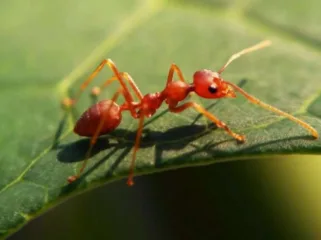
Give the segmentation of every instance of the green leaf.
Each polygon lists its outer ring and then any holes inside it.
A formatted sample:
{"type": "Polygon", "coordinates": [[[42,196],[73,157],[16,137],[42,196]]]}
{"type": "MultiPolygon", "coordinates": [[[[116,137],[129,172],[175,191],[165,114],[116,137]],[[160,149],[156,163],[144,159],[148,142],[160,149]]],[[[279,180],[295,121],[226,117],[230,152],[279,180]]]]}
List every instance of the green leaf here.
{"type": "MultiPolygon", "coordinates": [[[[320,2],[315,0],[308,0],[309,4],[298,1],[259,1],[252,3],[245,1],[174,1],[170,4],[156,0],[124,0],[112,3],[95,0],[90,2],[68,1],[43,1],[34,5],[21,0],[1,2],[0,10],[1,54],[0,77],[1,81],[0,108],[1,117],[0,194],[0,235],[4,237],[13,232],[39,214],[67,197],[109,181],[113,181],[127,176],[137,124],[127,113],[118,129],[111,134],[99,139],[82,179],[74,184],[68,185],[65,179],[76,172],[85,157],[90,140],[81,138],[72,133],[75,118],[91,104],[90,88],[108,78],[111,74],[106,68],[82,97],[73,114],[65,115],[59,105],[63,97],[76,92],[81,84],[103,58],[112,58],[121,71],[127,71],[133,76],[143,93],[161,91],[164,86],[170,64],[174,62],[181,68],[186,78],[191,82],[194,71],[204,68],[218,70],[232,54],[265,39],[272,39],[272,47],[245,56],[232,63],[224,73],[224,78],[241,85],[247,91],[262,100],[296,116],[310,124],[321,132],[320,37],[320,2]],[[315,8],[304,9],[309,5],[315,8]]],[[[245,144],[239,144],[222,130],[218,129],[191,110],[178,114],[169,113],[164,105],[154,117],[146,121],[142,144],[137,156],[136,174],[145,174],[188,166],[192,166],[271,155],[302,153],[321,154],[321,140],[312,140],[306,130],[290,121],[251,104],[241,96],[235,99],[205,100],[192,96],[191,100],[201,103],[236,132],[247,136],[245,144]]],[[[115,85],[102,94],[102,98],[110,98],[115,90],[115,85]]]]}

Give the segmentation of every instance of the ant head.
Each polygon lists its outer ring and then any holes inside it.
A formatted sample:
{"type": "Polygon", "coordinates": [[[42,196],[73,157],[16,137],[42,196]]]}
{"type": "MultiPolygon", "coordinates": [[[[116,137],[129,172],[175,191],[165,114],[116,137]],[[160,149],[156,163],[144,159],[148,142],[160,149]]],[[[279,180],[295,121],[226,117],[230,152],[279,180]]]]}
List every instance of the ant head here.
{"type": "Polygon", "coordinates": [[[220,76],[219,73],[204,69],[199,71],[195,72],[193,77],[193,81],[196,94],[200,96],[200,97],[212,99],[216,98],[229,97],[236,97],[234,90],[226,83],[223,80],[220,76]]]}

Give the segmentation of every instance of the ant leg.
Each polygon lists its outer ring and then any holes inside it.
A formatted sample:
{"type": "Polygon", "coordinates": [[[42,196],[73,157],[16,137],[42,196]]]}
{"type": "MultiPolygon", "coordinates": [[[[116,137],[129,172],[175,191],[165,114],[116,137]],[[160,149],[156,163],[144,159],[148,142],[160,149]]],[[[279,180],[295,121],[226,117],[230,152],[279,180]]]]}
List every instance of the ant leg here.
{"type": "MultiPolygon", "coordinates": [[[[114,74],[115,78],[119,81],[123,89],[123,94],[126,100],[129,104],[133,102],[133,99],[129,91],[127,86],[123,80],[121,74],[114,63],[111,59],[104,59],[99,65],[87,79],[82,84],[77,94],[76,95],[75,99],[71,99],[67,98],[63,100],[63,106],[68,107],[75,104],[75,103],[78,99],[83,91],[86,89],[89,84],[103,68],[106,65],[111,69],[114,74]]],[[[130,111],[134,111],[133,109],[130,111]]]]}
{"type": "Polygon", "coordinates": [[[129,73],[125,72],[124,71],[121,75],[128,81],[131,87],[135,93],[137,97],[140,101],[143,99],[143,96],[140,90],[133,79],[130,75],[129,73]]]}
{"type": "Polygon", "coordinates": [[[236,59],[245,54],[261,49],[266,47],[272,44],[270,40],[266,40],[248,48],[244,49],[239,52],[234,54],[230,57],[226,63],[218,72],[220,74],[224,71],[227,66],[236,59]]]}
{"type": "MultiPolygon", "coordinates": [[[[143,96],[141,92],[137,86],[135,82],[129,74],[130,73],[125,72],[121,72],[120,75],[126,79],[130,85],[136,95],[136,97],[140,100],[142,100],[143,96]]],[[[114,81],[118,79],[116,78],[118,77],[114,76],[113,77],[107,80],[99,87],[94,87],[92,90],[92,94],[96,96],[100,94],[101,90],[102,90],[112,83],[114,81]]]]}
{"type": "Polygon", "coordinates": [[[144,116],[142,113],[139,119],[139,123],[138,128],[136,135],[135,143],[133,152],[130,167],[129,174],[128,178],[127,183],[128,186],[132,186],[134,183],[133,179],[134,175],[134,171],[136,156],[138,150],[140,145],[141,138],[144,122],[144,116]]]}
{"type": "MultiPolygon", "coordinates": [[[[86,153],[85,159],[82,165],[77,174],[72,176],[68,177],[68,182],[71,183],[78,179],[84,170],[87,164],[89,157],[90,159],[91,152],[99,136],[104,123],[105,117],[102,117],[102,120],[100,121],[96,131],[92,137],[91,136],[89,148],[86,153]]],[[[112,98],[111,101],[115,102],[121,93],[122,92],[122,88],[119,88],[112,98]]],[[[105,111],[108,112],[109,110],[105,111]]]]}
{"type": "Polygon", "coordinates": [[[223,122],[217,118],[201,106],[198,104],[194,102],[187,102],[180,106],[169,106],[170,111],[173,112],[178,113],[183,111],[187,109],[188,108],[192,107],[205,116],[219,127],[222,128],[230,135],[238,141],[243,142],[245,141],[245,137],[241,135],[235,133],[223,122]]]}
{"type": "Polygon", "coordinates": [[[180,69],[177,65],[173,63],[174,64],[171,64],[168,75],[167,80],[166,87],[171,81],[172,83],[173,79],[174,72],[176,72],[180,80],[181,81],[186,82],[183,75],[181,70],[180,69]]]}
{"type": "Polygon", "coordinates": [[[108,79],[99,87],[95,86],[97,87],[93,87],[91,92],[92,96],[98,96],[101,92],[102,89],[105,88],[113,82],[117,80],[117,78],[118,77],[114,76],[108,79]]]}
{"type": "Polygon", "coordinates": [[[236,90],[246,97],[251,103],[256,104],[266,109],[276,113],[285,117],[295,122],[300,125],[311,133],[314,138],[318,138],[318,132],[311,126],[305,122],[291,115],[276,108],[261,101],[253,96],[252,96],[236,85],[229,82],[226,82],[227,84],[231,86],[236,90]]]}

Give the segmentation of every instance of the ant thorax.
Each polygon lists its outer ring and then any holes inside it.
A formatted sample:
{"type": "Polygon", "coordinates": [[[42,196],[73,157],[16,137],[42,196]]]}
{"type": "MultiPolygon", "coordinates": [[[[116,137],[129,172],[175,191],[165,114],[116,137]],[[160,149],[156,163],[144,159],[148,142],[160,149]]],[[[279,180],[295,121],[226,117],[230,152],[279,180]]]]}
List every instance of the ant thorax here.
{"type": "Polygon", "coordinates": [[[169,102],[179,102],[185,99],[190,92],[195,90],[193,84],[189,84],[185,82],[181,81],[173,81],[169,83],[163,91],[162,94],[168,103],[169,102]]]}
{"type": "Polygon", "coordinates": [[[164,99],[163,98],[161,93],[159,92],[155,92],[157,93],[150,93],[145,95],[142,100],[140,106],[140,113],[144,114],[147,117],[151,117],[161,105],[164,99]]]}

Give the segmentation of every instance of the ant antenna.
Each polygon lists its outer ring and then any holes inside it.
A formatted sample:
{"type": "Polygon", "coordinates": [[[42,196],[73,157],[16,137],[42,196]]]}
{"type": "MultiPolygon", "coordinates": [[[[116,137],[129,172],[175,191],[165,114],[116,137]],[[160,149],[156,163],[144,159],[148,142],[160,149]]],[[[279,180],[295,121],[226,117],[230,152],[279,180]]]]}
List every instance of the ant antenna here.
{"type": "Polygon", "coordinates": [[[245,54],[261,49],[271,45],[273,43],[269,40],[265,40],[251,47],[244,49],[241,51],[232,55],[226,63],[218,72],[220,74],[224,71],[227,66],[236,59],[245,54]]]}

